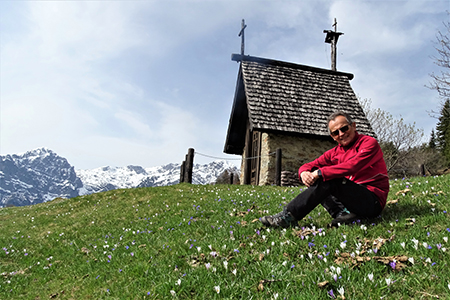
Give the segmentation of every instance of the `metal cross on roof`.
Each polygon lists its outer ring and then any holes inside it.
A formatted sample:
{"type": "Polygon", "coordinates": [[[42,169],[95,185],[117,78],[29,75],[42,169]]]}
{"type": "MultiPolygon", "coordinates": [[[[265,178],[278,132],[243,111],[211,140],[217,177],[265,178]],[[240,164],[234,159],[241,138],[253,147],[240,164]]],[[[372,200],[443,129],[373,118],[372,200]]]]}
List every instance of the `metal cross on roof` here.
{"type": "Polygon", "coordinates": [[[241,29],[238,35],[239,36],[241,37],[241,55],[244,55],[245,47],[244,31],[247,26],[246,24],[245,26],[245,20],[243,19],[242,18],[241,29]]]}

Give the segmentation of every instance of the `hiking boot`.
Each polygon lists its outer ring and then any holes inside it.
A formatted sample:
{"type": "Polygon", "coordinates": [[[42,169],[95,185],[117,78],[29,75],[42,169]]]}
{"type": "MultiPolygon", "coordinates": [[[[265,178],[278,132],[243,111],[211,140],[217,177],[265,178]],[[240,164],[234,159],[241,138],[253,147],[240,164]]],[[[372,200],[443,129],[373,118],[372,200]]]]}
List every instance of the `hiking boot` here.
{"type": "Polygon", "coordinates": [[[346,224],[350,224],[354,221],[358,219],[358,216],[354,213],[350,212],[346,209],[344,209],[344,210],[338,213],[335,219],[334,218],[329,226],[330,227],[338,227],[341,225],[346,224]]]}
{"type": "Polygon", "coordinates": [[[294,216],[284,208],[280,213],[270,216],[264,216],[261,218],[261,222],[266,226],[278,227],[287,228],[291,226],[294,227],[298,225],[298,223],[294,216]]]}

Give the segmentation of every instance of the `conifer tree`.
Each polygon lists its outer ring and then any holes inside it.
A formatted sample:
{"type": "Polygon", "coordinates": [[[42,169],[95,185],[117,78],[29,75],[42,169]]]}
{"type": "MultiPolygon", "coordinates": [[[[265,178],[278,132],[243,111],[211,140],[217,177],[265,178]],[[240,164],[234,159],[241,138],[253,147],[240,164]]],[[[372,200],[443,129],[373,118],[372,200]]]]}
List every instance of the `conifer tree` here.
{"type": "Polygon", "coordinates": [[[436,126],[436,135],[437,149],[440,150],[444,157],[450,162],[450,99],[447,99],[443,105],[441,109],[440,115],[438,119],[438,122],[436,126]]]}
{"type": "Polygon", "coordinates": [[[436,146],[437,140],[436,142],[436,137],[434,129],[432,129],[430,137],[430,142],[429,140],[428,148],[432,149],[436,149],[437,145],[436,146]]]}

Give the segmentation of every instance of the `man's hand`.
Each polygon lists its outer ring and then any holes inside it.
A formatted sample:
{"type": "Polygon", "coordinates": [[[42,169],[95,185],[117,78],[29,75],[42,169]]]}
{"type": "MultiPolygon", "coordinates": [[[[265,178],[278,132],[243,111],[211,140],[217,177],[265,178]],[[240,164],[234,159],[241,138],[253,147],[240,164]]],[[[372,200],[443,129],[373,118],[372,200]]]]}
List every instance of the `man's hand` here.
{"type": "Polygon", "coordinates": [[[318,178],[319,179],[318,171],[317,170],[313,172],[305,171],[300,174],[301,179],[304,184],[308,187],[312,186],[315,182],[318,178]]]}

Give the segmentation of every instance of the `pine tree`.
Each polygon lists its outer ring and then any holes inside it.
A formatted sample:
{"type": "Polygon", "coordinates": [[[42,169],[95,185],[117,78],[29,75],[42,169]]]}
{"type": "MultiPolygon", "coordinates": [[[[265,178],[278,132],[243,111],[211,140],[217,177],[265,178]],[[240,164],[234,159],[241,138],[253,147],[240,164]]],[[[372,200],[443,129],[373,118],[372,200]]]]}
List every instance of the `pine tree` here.
{"type": "Polygon", "coordinates": [[[436,127],[436,136],[437,148],[449,162],[450,160],[450,99],[447,99],[443,105],[441,109],[440,115],[436,127]]]}
{"type": "Polygon", "coordinates": [[[428,146],[428,148],[432,149],[436,149],[437,145],[436,146],[437,140],[436,142],[436,137],[434,129],[432,129],[430,139],[428,146]]]}

